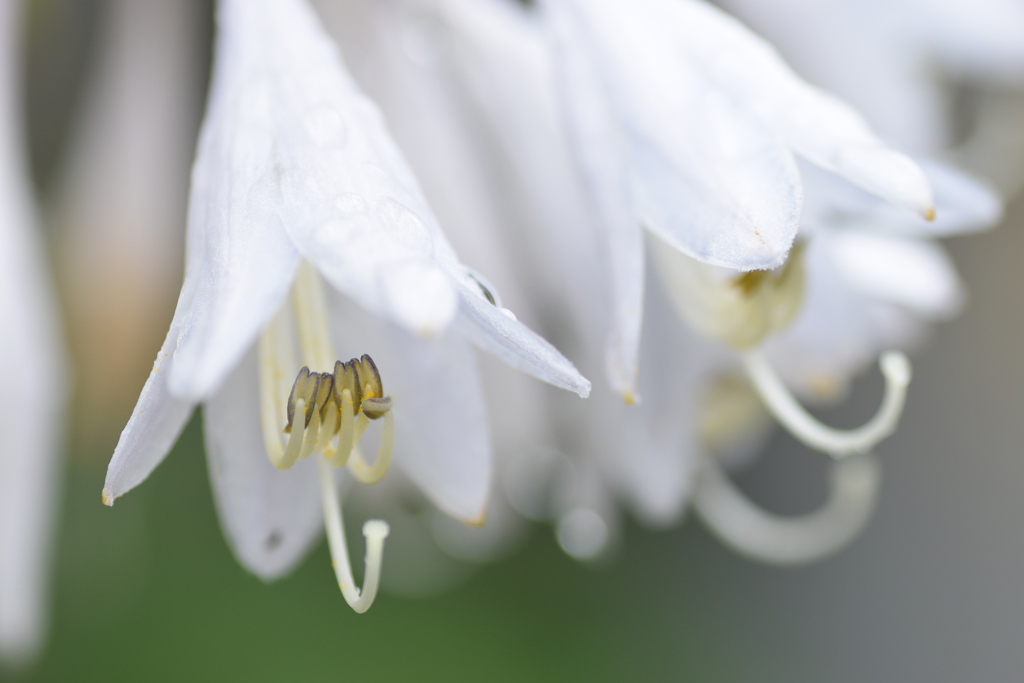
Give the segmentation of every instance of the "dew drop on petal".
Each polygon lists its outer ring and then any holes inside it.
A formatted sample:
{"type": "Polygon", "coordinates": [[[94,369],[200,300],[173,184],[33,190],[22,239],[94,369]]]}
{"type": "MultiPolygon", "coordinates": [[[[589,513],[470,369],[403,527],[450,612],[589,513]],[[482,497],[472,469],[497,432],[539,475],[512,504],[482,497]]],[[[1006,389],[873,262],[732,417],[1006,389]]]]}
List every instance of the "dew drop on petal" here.
{"type": "Polygon", "coordinates": [[[334,203],[335,208],[342,214],[346,216],[350,216],[363,214],[367,212],[369,208],[364,198],[357,194],[353,193],[342,193],[335,198],[334,203]]]}
{"type": "Polygon", "coordinates": [[[384,199],[377,203],[376,210],[383,232],[397,242],[403,247],[418,254],[433,254],[433,238],[420,218],[406,206],[394,199],[384,199]]]}
{"type": "Polygon", "coordinates": [[[304,117],[304,122],[306,130],[313,142],[322,147],[341,148],[346,142],[346,130],[344,122],[340,114],[332,106],[325,104],[319,104],[311,108],[304,117]]]}

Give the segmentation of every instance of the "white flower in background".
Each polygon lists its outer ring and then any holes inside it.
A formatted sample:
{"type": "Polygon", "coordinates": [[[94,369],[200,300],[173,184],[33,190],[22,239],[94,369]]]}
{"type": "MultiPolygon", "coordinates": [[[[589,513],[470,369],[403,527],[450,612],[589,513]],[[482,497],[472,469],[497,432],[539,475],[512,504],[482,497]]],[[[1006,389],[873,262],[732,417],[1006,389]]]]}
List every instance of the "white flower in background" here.
{"type": "Polygon", "coordinates": [[[885,147],[850,106],[800,80],[768,45],[725,14],[699,0],[597,0],[545,0],[540,7],[553,35],[568,130],[582,174],[586,177],[611,258],[616,319],[608,358],[613,387],[631,399],[642,306],[643,243],[641,225],[671,246],[705,263],[744,271],[777,267],[784,261],[797,230],[803,194],[795,154],[925,217],[933,212],[931,191],[921,171],[908,158],[885,147]]]}
{"type": "Polygon", "coordinates": [[[37,219],[30,186],[20,107],[20,4],[14,0],[0,1],[0,322],[0,428],[6,439],[0,454],[0,657],[8,663],[22,664],[35,655],[43,643],[46,627],[49,550],[58,496],[59,450],[61,446],[62,422],[68,384],[50,284],[46,274],[45,251],[37,229],[37,219]]]}
{"type": "Polygon", "coordinates": [[[796,70],[813,83],[833,91],[858,108],[883,138],[913,152],[950,156],[982,174],[1008,196],[1024,185],[1024,129],[1020,125],[1019,107],[1024,100],[1024,6],[1016,0],[896,0],[891,2],[847,0],[781,0],[772,3],[744,0],[721,0],[721,4],[775,45],[796,70]]]}
{"type": "Polygon", "coordinates": [[[117,0],[105,4],[96,39],[98,55],[83,84],[84,97],[49,205],[57,263],[76,369],[75,441],[77,453],[108,452],[137,398],[139,380],[147,373],[153,348],[160,343],[181,282],[188,174],[194,151],[202,75],[195,25],[202,13],[197,3],[154,0],[117,0]]]}
{"type": "MultiPolygon", "coordinates": [[[[740,552],[759,560],[781,564],[798,564],[818,560],[846,546],[866,524],[875,505],[880,479],[877,466],[868,455],[873,445],[895,428],[910,370],[904,359],[889,352],[883,355],[882,367],[888,383],[883,404],[875,418],[858,430],[842,432],[823,427],[791,397],[789,386],[810,399],[830,401],[842,396],[851,378],[887,349],[914,347],[926,334],[928,322],[952,318],[963,303],[962,289],[954,267],[946,252],[929,238],[970,232],[990,227],[1001,218],[1000,200],[983,185],[949,168],[930,163],[924,164],[937,196],[937,220],[928,222],[899,211],[830,175],[807,171],[808,198],[800,228],[807,241],[797,264],[792,256],[779,274],[765,274],[763,278],[774,278],[780,300],[751,302],[764,310],[782,313],[788,320],[755,351],[742,351],[741,358],[754,389],[775,418],[808,446],[840,457],[833,472],[830,498],[818,512],[796,520],[775,517],[760,510],[726,479],[713,452],[717,442],[735,438],[718,427],[717,434],[705,434],[702,474],[694,496],[696,509],[715,534],[740,552]],[[786,290],[796,268],[802,269],[800,291],[786,290]],[[794,295],[801,298],[798,312],[792,309],[794,295]]],[[[725,410],[740,411],[748,399],[741,390],[727,399],[740,404],[725,410]]],[[[734,431],[756,416],[755,412],[728,425],[734,431]]]]}
{"type": "Polygon", "coordinates": [[[405,163],[387,136],[379,113],[348,77],[334,48],[304,0],[223,0],[218,7],[218,38],[211,94],[192,179],[185,283],[167,339],[109,466],[103,498],[109,503],[142,481],[164,458],[197,403],[204,402],[208,457],[222,523],[238,558],[249,570],[270,579],[291,568],[319,532],[318,487],[339,582],[347,600],[359,612],[368,608],[376,589],[386,523],[367,523],[367,570],[362,593],[353,586],[332,464],[347,465],[357,479],[376,479],[385,471],[392,437],[396,463],[444,510],[467,521],[481,522],[491,478],[485,408],[468,340],[522,370],[585,396],[590,385],[557,351],[487,299],[480,285],[456,259],[405,163]],[[364,360],[359,369],[297,381],[287,405],[288,389],[301,363],[327,374],[335,369],[327,301],[320,278],[373,316],[355,314],[335,326],[350,339],[384,338],[396,366],[379,368],[394,401],[383,400],[380,379],[364,360]],[[357,449],[348,451],[369,418],[385,416],[385,426],[377,463],[368,466],[357,449]],[[292,416],[306,413],[305,429],[282,433],[292,416]],[[326,393],[319,388],[358,378],[343,391],[326,393]],[[308,460],[279,471],[313,452],[319,468],[308,460]],[[377,401],[357,405],[360,392],[377,401]]]}
{"type": "MultiPolygon", "coordinates": [[[[742,552],[770,562],[795,563],[815,560],[847,544],[869,517],[879,482],[877,468],[867,452],[894,429],[903,404],[910,368],[901,355],[888,355],[883,365],[890,384],[878,416],[858,431],[834,431],[809,418],[779,377],[801,391],[809,380],[836,391],[879,352],[908,346],[911,318],[943,318],[952,312],[959,293],[954,274],[938,247],[923,239],[991,224],[998,217],[998,202],[988,191],[953,172],[928,166],[942,215],[934,220],[928,179],[912,161],[885,148],[851,109],[796,79],[765,44],[716,11],[700,3],[644,3],[648,21],[638,28],[640,12],[611,3],[561,3],[551,0],[543,8],[560,20],[561,78],[577,162],[591,181],[591,200],[605,216],[618,216],[618,238],[639,240],[639,224],[664,238],[663,223],[683,235],[674,242],[651,240],[653,250],[681,268],[659,267],[684,320],[705,337],[726,343],[719,347],[673,325],[659,286],[648,292],[639,381],[645,404],[629,408],[600,390],[576,412],[553,395],[554,449],[508,463],[502,478],[514,506],[530,516],[555,515],[564,548],[581,557],[597,555],[616,527],[614,497],[626,502],[649,524],[675,521],[687,498],[694,464],[702,463],[698,500],[705,518],[721,511],[754,533],[725,538],[742,552]],[[734,348],[741,349],[770,409],[809,446],[838,456],[831,499],[818,513],[799,519],[774,520],[735,495],[729,481],[705,464],[707,408],[698,402],[738,365],[734,348]],[[762,230],[756,219],[777,227],[775,235],[802,233],[806,245],[777,272],[737,272],[739,264],[712,257],[717,245],[681,250],[716,265],[701,264],[678,250],[682,239],[743,237],[762,230]],[[848,340],[836,340],[825,312],[842,309],[822,273],[838,276],[856,300],[879,311],[872,299],[906,304],[904,314],[845,319],[848,340]],[[781,182],[762,176],[741,184],[758,165],[740,162],[730,130],[749,130],[746,158],[788,160],[775,166],[794,170],[781,182]],[[815,347],[822,362],[793,343],[807,328],[829,341],[815,347]],[[841,176],[807,166],[797,176],[791,151],[841,176]],[[688,194],[693,186],[667,170],[688,171],[707,192],[688,194]],[[650,157],[666,158],[664,172],[642,174],[650,157]],[[718,99],[731,118],[700,113],[718,99]],[[903,206],[892,206],[851,185],[849,180],[903,206]],[[676,85],[690,84],[694,105],[682,112],[688,91],[676,85]],[[874,269],[856,268],[866,248],[874,269]],[[836,362],[852,349],[858,362],[836,362]],[[804,180],[809,203],[801,219],[804,180]],[[584,18],[600,30],[586,33],[584,18]],[[741,520],[735,502],[750,513],[741,520]],[[547,486],[548,501],[534,492],[547,486]],[[826,302],[806,310],[804,301],[826,302]],[[909,300],[930,293],[927,303],[909,300]]],[[[509,3],[399,2],[437,37],[428,54],[445,58],[443,77],[464,90],[498,143],[506,205],[532,204],[535,221],[517,226],[532,261],[520,263],[548,295],[533,304],[555,318],[554,332],[585,371],[601,363],[592,343],[629,315],[639,316],[640,305],[607,303],[642,285],[642,270],[625,264],[636,248],[593,249],[593,223],[569,173],[564,140],[557,130],[551,71],[533,15],[509,3]],[[615,269],[637,285],[623,288],[615,269]]],[[[726,405],[726,430],[742,434],[764,409],[750,389],[742,389],[740,405],[726,405]]],[[[735,259],[754,258],[741,246],[735,246],[735,259]]],[[[781,262],[790,243],[779,238],[781,262]]]]}
{"type": "Polygon", "coordinates": [[[720,4],[776,46],[788,62],[809,81],[838,94],[859,109],[883,137],[917,153],[945,150],[953,141],[951,93],[945,80],[1014,84],[1024,83],[1024,6],[1015,0],[981,0],[973,3],[954,0],[781,0],[771,3],[746,0],[721,0],[720,4]]]}

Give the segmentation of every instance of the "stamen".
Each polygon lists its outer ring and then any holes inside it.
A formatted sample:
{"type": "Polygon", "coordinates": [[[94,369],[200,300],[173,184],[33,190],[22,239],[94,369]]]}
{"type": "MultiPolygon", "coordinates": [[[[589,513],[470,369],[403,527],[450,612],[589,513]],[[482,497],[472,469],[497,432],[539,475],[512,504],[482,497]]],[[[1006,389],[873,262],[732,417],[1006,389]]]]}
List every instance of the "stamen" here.
{"type": "Polygon", "coordinates": [[[282,442],[280,418],[286,411],[279,398],[289,394],[286,382],[291,379],[291,373],[296,364],[294,350],[288,328],[289,324],[287,308],[284,308],[271,319],[259,340],[260,413],[265,449],[272,464],[277,468],[286,469],[294,465],[294,460],[288,461],[285,457],[285,448],[282,442]]]}
{"type": "Polygon", "coordinates": [[[379,587],[384,541],[390,530],[388,524],[381,520],[371,520],[365,523],[363,529],[366,545],[364,580],[362,590],[356,587],[351,568],[344,532],[344,527],[341,507],[339,502],[331,468],[326,459],[320,459],[319,471],[326,531],[336,577],[343,596],[353,610],[360,614],[366,612],[373,603],[379,587]]]}
{"type": "MultiPolygon", "coordinates": [[[[305,434],[305,429],[292,429],[280,464],[274,463],[281,469],[287,469],[293,466],[298,459],[303,449],[305,434]]],[[[295,408],[301,412],[305,407],[305,399],[300,398],[295,401],[295,408]]]]}
{"type": "Polygon", "coordinates": [[[875,509],[880,483],[880,470],[873,456],[865,454],[850,457],[834,463],[830,479],[830,496],[824,506],[815,512],[799,517],[783,517],[766,512],[747,498],[725,474],[714,455],[705,457],[694,496],[695,511],[714,535],[737,552],[751,559],[770,564],[791,566],[812,563],[836,553],[856,538],[866,525],[875,509]]]}
{"type": "Polygon", "coordinates": [[[911,378],[911,367],[905,355],[899,352],[887,352],[880,357],[880,367],[886,381],[885,395],[876,415],[860,428],[849,430],[837,430],[822,424],[800,405],[761,353],[755,350],[744,353],[742,357],[746,370],[759,394],[774,417],[795,437],[809,447],[839,458],[854,453],[867,453],[879,442],[893,433],[904,408],[907,387],[911,378]]]}
{"type": "Polygon", "coordinates": [[[356,440],[354,426],[354,406],[350,390],[346,388],[341,393],[341,424],[339,432],[339,444],[338,449],[332,461],[335,466],[343,467],[347,464],[356,440]]]}
{"type": "Polygon", "coordinates": [[[315,268],[304,260],[298,270],[293,288],[293,304],[295,311],[300,343],[306,363],[315,367],[324,368],[330,367],[332,356],[326,301],[322,282],[315,268]]]}

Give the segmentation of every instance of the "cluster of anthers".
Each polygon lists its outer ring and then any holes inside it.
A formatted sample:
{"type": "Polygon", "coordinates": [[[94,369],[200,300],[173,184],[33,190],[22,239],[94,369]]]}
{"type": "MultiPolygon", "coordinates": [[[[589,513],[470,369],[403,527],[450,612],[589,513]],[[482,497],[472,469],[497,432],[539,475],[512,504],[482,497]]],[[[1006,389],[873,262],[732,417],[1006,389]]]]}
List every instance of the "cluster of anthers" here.
{"type": "Polygon", "coordinates": [[[316,373],[303,366],[295,380],[287,404],[287,426],[282,430],[290,436],[279,461],[271,460],[277,468],[289,468],[298,460],[316,453],[338,468],[348,466],[353,476],[362,483],[374,483],[383,478],[389,468],[394,442],[394,419],[391,411],[392,399],[384,395],[380,375],[371,357],[365,354],[359,359],[352,359],[346,363],[336,360],[334,373],[316,373]],[[384,428],[376,460],[369,465],[363,457],[358,444],[370,421],[384,418],[384,428]],[[302,429],[295,429],[296,414],[302,419],[302,429]]]}

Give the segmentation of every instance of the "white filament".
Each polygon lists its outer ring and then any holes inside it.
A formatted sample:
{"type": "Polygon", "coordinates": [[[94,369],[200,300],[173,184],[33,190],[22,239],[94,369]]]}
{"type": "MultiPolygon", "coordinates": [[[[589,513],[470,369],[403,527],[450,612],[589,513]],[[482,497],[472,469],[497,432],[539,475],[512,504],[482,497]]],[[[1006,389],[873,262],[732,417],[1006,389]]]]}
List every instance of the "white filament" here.
{"type": "Polygon", "coordinates": [[[879,442],[894,432],[904,408],[907,388],[911,377],[911,366],[905,355],[899,352],[887,352],[880,357],[880,367],[886,381],[885,394],[882,403],[874,417],[861,427],[850,430],[834,429],[823,424],[807,412],[798,402],[759,351],[753,350],[742,355],[746,371],[769,411],[793,436],[809,447],[839,458],[855,453],[868,453],[879,442]]]}
{"type": "MultiPolygon", "coordinates": [[[[392,411],[388,411],[383,415],[384,425],[377,456],[373,464],[366,463],[358,446],[352,449],[349,470],[358,481],[364,484],[371,484],[380,481],[385,475],[389,468],[393,451],[394,435],[394,419],[392,411]]],[[[365,430],[369,420],[364,413],[360,412],[356,422],[356,435],[361,435],[365,430]]]]}
{"type": "Polygon", "coordinates": [[[766,512],[747,498],[727,476],[714,456],[705,456],[694,498],[696,512],[714,535],[741,555],[768,564],[793,566],[815,562],[836,553],[856,538],[866,525],[875,509],[880,483],[880,469],[873,456],[866,454],[849,457],[834,463],[831,475],[829,499],[818,511],[798,517],[783,517],[766,512]]]}
{"type": "Polygon", "coordinates": [[[344,531],[344,526],[341,507],[337,494],[332,467],[325,458],[318,458],[325,525],[332,561],[339,587],[346,601],[356,613],[364,613],[370,608],[376,596],[379,586],[384,542],[390,531],[388,524],[381,520],[370,520],[364,524],[363,533],[366,543],[365,569],[362,589],[357,587],[353,576],[344,531]]]}

